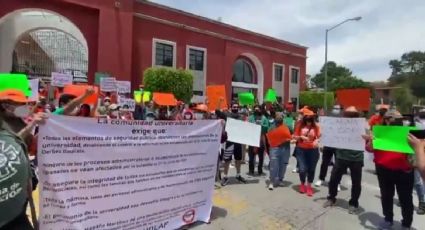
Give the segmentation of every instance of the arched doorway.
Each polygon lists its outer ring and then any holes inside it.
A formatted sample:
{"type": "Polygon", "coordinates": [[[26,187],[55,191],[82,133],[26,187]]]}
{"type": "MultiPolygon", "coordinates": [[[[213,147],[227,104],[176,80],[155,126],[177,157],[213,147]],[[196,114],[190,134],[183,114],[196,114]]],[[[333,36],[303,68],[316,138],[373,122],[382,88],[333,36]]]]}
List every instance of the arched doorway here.
{"type": "Polygon", "coordinates": [[[262,103],[263,99],[263,82],[264,76],[263,71],[263,67],[260,61],[257,57],[253,55],[248,53],[244,53],[237,58],[233,65],[232,86],[232,100],[236,99],[239,93],[244,92],[251,92],[256,95],[259,102],[262,103]]]}
{"type": "Polygon", "coordinates": [[[25,73],[34,78],[40,78],[49,83],[52,72],[57,72],[72,74],[75,82],[87,82],[88,66],[88,49],[87,42],[81,32],[74,24],[64,17],[54,12],[38,9],[23,9],[11,13],[0,19],[0,72],[12,72],[25,73]]]}

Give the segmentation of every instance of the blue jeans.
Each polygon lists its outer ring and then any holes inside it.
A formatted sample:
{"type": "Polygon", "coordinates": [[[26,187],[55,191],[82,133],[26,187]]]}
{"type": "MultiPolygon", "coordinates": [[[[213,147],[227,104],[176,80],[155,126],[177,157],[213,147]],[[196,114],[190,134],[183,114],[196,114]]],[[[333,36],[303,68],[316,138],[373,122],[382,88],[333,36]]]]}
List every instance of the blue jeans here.
{"type": "Polygon", "coordinates": [[[277,185],[280,181],[283,181],[284,177],[286,171],[290,156],[290,146],[288,143],[284,143],[278,147],[271,147],[270,150],[270,181],[273,185],[277,185]]]}
{"type": "Polygon", "coordinates": [[[425,186],[424,181],[423,181],[419,172],[416,168],[414,173],[415,177],[415,180],[414,180],[416,192],[417,193],[419,202],[423,203],[424,201],[425,203],[425,186]]]}
{"type": "Polygon", "coordinates": [[[299,165],[299,175],[301,183],[304,184],[306,181],[306,177],[308,183],[313,183],[315,175],[315,171],[319,158],[319,150],[318,148],[310,149],[298,148],[298,150],[296,154],[297,161],[299,165]]]}

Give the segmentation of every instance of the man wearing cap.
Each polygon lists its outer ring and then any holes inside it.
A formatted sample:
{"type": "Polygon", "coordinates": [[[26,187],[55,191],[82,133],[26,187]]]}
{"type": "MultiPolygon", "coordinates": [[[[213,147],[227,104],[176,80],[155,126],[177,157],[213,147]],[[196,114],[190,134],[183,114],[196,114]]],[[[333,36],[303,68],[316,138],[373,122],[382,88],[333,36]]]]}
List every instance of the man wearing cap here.
{"type": "MultiPolygon", "coordinates": [[[[233,156],[235,159],[236,177],[237,180],[243,183],[246,183],[246,179],[241,176],[241,165],[243,157],[243,149],[241,144],[228,141],[224,145],[223,158],[225,162],[224,167],[224,177],[223,177],[220,185],[225,186],[229,183],[228,174],[229,168],[233,156]]],[[[239,104],[235,102],[231,105],[231,113],[225,113],[219,110],[216,110],[217,117],[227,120],[227,118],[237,119],[240,120],[241,118],[239,111],[239,104]]]]}
{"type": "MultiPolygon", "coordinates": [[[[336,197],[338,193],[338,186],[340,183],[342,178],[348,167],[350,170],[352,184],[351,197],[349,203],[349,213],[353,214],[358,211],[359,205],[359,200],[361,193],[362,169],[364,165],[364,158],[363,151],[352,150],[344,149],[337,149],[335,155],[336,160],[331,174],[331,178],[329,184],[329,194],[327,198],[328,199],[324,206],[325,208],[332,206],[336,203],[336,197]]],[[[347,108],[344,112],[343,116],[347,118],[357,118],[361,116],[357,109],[353,106],[347,108]]]]}

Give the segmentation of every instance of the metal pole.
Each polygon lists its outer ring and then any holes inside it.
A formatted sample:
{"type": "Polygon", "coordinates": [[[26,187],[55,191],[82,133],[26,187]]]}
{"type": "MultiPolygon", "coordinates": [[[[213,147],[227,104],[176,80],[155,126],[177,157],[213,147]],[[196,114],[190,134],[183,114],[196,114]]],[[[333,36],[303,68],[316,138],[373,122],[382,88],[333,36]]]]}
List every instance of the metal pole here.
{"type": "Polygon", "coordinates": [[[328,90],[327,68],[328,68],[327,64],[328,46],[328,31],[330,30],[326,30],[325,41],[325,58],[324,75],[324,108],[323,106],[325,115],[326,115],[328,110],[327,105],[327,94],[326,94],[328,90]]]}

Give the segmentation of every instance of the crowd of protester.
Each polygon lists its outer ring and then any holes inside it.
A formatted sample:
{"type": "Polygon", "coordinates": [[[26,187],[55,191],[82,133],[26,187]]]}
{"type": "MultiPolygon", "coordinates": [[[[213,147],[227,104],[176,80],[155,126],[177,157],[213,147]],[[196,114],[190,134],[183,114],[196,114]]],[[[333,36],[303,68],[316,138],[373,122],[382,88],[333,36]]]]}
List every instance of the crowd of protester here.
{"type": "MultiPolygon", "coordinates": [[[[237,119],[261,126],[260,147],[247,146],[249,175],[265,175],[263,171],[265,158],[269,158],[269,191],[283,185],[290,156],[291,143],[296,145],[292,154],[296,157],[300,183],[298,193],[314,196],[313,185],[320,187],[324,183],[329,165],[333,164],[329,185],[329,193],[324,208],[335,205],[341,179],[349,170],[352,184],[349,213],[355,213],[359,209],[362,184],[362,169],[364,165],[364,151],[359,151],[333,148],[325,146],[321,149],[320,144],[321,132],[316,113],[306,106],[298,111],[298,116],[293,124],[287,122],[294,114],[285,110],[278,105],[269,103],[250,106],[242,106],[236,102],[232,102],[229,108],[212,111],[206,104],[200,103],[185,104],[179,101],[176,106],[161,106],[151,101],[137,103],[133,112],[121,106],[109,95],[103,95],[95,105],[84,104],[85,100],[96,92],[93,88],[88,88],[84,94],[78,96],[66,94],[60,95],[56,103],[50,102],[43,96],[36,102],[30,102],[20,90],[5,90],[0,92],[0,135],[2,143],[7,141],[19,152],[18,156],[23,163],[14,182],[0,181],[3,188],[13,186],[5,183],[16,183],[24,189],[19,195],[0,204],[1,207],[11,211],[0,217],[0,229],[33,229],[26,215],[26,208],[28,201],[33,208],[31,193],[38,183],[33,168],[29,165],[36,162],[37,125],[41,124],[48,118],[49,114],[84,117],[105,117],[109,119],[138,120],[193,120],[220,119],[225,127],[227,118],[237,119]],[[270,144],[266,134],[283,126],[291,132],[292,137],[276,144],[270,144]],[[316,168],[322,151],[323,155],[318,179],[314,185],[316,168]]],[[[423,180],[425,176],[425,141],[409,135],[408,139],[415,151],[417,158],[396,152],[376,150],[373,146],[373,137],[370,133],[364,136],[365,142],[365,150],[374,154],[374,160],[381,193],[382,208],[384,217],[379,229],[390,229],[394,222],[393,199],[397,190],[402,212],[402,224],[405,229],[409,229],[413,220],[413,189],[415,188],[419,197],[418,214],[425,215],[425,190],[423,180]]],[[[218,171],[217,175],[223,187],[229,184],[229,169],[233,159],[236,170],[236,180],[242,183],[248,182],[240,173],[246,149],[244,145],[227,140],[227,133],[223,130],[218,161],[223,166],[223,171],[218,171]]],[[[370,120],[369,125],[403,126],[404,125],[425,127],[425,110],[420,111],[416,119],[407,123],[402,115],[394,109],[381,108],[370,120]]],[[[348,107],[339,114],[332,115],[348,118],[357,118],[364,115],[354,107],[348,107]]]]}

